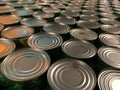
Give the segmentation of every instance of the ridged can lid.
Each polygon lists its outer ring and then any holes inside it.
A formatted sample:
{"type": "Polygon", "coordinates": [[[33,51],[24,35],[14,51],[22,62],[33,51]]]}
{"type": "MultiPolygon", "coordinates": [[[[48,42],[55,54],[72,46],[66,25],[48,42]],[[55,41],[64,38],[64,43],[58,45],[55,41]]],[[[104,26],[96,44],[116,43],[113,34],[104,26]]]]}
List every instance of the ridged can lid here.
{"type": "Polygon", "coordinates": [[[55,22],[51,22],[51,23],[46,24],[43,26],[43,30],[45,30],[45,31],[59,34],[65,34],[69,32],[70,32],[70,27],[68,25],[56,23],[55,22]]]}
{"type": "Polygon", "coordinates": [[[119,48],[111,47],[101,47],[100,49],[99,47],[98,54],[102,61],[111,66],[115,68],[116,68],[120,69],[120,59],[119,61],[120,55],[120,49],[119,48]]]}
{"type": "Polygon", "coordinates": [[[51,66],[48,71],[47,76],[48,81],[51,86],[53,89],[54,90],[93,90],[95,88],[96,84],[96,76],[94,72],[90,66],[89,66],[85,63],[79,60],[70,58],[67,58],[60,60],[51,65],[51,66]]]}
{"type": "Polygon", "coordinates": [[[80,12],[81,10],[79,7],[75,6],[74,7],[70,6],[66,6],[65,9],[65,10],[69,10],[73,11],[80,12]]]}
{"type": "Polygon", "coordinates": [[[50,64],[50,58],[48,54],[44,51],[43,51],[36,49],[26,48],[22,48],[24,49],[20,49],[7,56],[2,63],[1,67],[1,71],[4,76],[8,79],[12,81],[21,82],[31,80],[36,78],[42,75],[48,68],[50,64]]]}
{"type": "Polygon", "coordinates": [[[114,19],[119,18],[113,14],[107,13],[100,13],[100,15],[107,18],[114,19]]]}
{"type": "Polygon", "coordinates": [[[21,2],[8,2],[7,5],[14,7],[22,7],[24,4],[21,2]]]}
{"type": "Polygon", "coordinates": [[[11,12],[11,11],[15,9],[11,6],[6,5],[4,6],[0,6],[0,14],[5,13],[11,12]]]}
{"type": "Polygon", "coordinates": [[[34,32],[33,28],[32,28],[25,26],[10,26],[12,27],[8,27],[3,30],[2,29],[1,36],[9,39],[15,39],[22,38],[32,35],[34,32]]]}
{"type": "Polygon", "coordinates": [[[55,9],[51,7],[43,7],[42,10],[43,11],[47,13],[59,13],[60,11],[60,9],[55,9]]]}
{"type": "Polygon", "coordinates": [[[33,11],[32,10],[23,8],[18,8],[20,9],[15,9],[10,13],[17,16],[28,16],[33,14],[33,11]]]}
{"type": "Polygon", "coordinates": [[[76,28],[71,30],[70,29],[70,34],[74,37],[80,40],[93,40],[97,39],[98,36],[96,32],[95,34],[95,32],[88,29],[84,29],[76,28]]]}
{"type": "MultiPolygon", "coordinates": [[[[82,10],[82,14],[87,15],[99,15],[97,14],[99,13],[94,10],[93,9],[96,9],[94,7],[91,9],[93,10],[86,10],[82,10]]],[[[91,8],[87,6],[89,8],[87,9],[91,8]]]]}
{"type": "Polygon", "coordinates": [[[3,38],[0,38],[0,58],[4,57],[5,56],[6,56],[14,51],[16,47],[15,43],[11,40],[3,38]]]}
{"type": "Polygon", "coordinates": [[[33,48],[36,48],[44,50],[48,50],[53,49],[58,47],[62,44],[63,40],[61,36],[57,34],[51,33],[43,33],[45,34],[41,33],[43,34],[35,34],[29,37],[28,41],[28,45],[33,48]]]}
{"type": "Polygon", "coordinates": [[[99,35],[99,39],[105,44],[109,46],[112,46],[120,48],[120,36],[119,35],[107,34],[103,33],[99,35]]]}
{"type": "Polygon", "coordinates": [[[41,9],[42,8],[42,4],[41,6],[37,4],[27,4],[22,6],[25,8],[30,9],[41,9]]]}
{"type": "Polygon", "coordinates": [[[85,59],[90,58],[94,56],[95,56],[95,55],[97,51],[96,47],[92,44],[86,41],[82,40],[83,41],[73,40],[67,40],[69,41],[65,41],[62,45],[62,49],[64,53],[72,57],[81,59],[85,59]]]}
{"type": "Polygon", "coordinates": [[[113,34],[120,34],[120,26],[112,25],[101,25],[101,29],[106,32],[113,34]]]}
{"type": "Polygon", "coordinates": [[[55,22],[65,24],[72,25],[76,23],[76,19],[71,17],[61,16],[60,17],[56,17],[54,20],[55,22]]]}
{"type": "Polygon", "coordinates": [[[21,20],[21,24],[25,25],[26,26],[35,27],[44,26],[42,25],[47,24],[47,21],[43,19],[39,19],[31,17],[29,18],[24,18],[21,20]]]}
{"type": "Polygon", "coordinates": [[[4,24],[5,25],[9,25],[18,23],[21,19],[19,16],[13,15],[4,15],[0,16],[0,23],[4,24]]]}
{"type": "Polygon", "coordinates": [[[51,7],[55,9],[64,9],[66,6],[63,4],[51,3],[53,4],[50,4],[51,7]]]}
{"type": "Polygon", "coordinates": [[[101,25],[101,24],[95,21],[89,21],[79,20],[77,23],[77,25],[83,28],[94,29],[96,29],[100,27],[101,25]]]}
{"type": "Polygon", "coordinates": [[[34,12],[33,15],[35,17],[41,19],[53,18],[55,15],[52,13],[47,13],[40,11],[36,12],[34,12]]]}
{"type": "Polygon", "coordinates": [[[98,79],[98,87],[99,85],[100,90],[119,90],[120,86],[120,70],[111,69],[107,69],[105,70],[104,70],[99,74],[98,79]]]}

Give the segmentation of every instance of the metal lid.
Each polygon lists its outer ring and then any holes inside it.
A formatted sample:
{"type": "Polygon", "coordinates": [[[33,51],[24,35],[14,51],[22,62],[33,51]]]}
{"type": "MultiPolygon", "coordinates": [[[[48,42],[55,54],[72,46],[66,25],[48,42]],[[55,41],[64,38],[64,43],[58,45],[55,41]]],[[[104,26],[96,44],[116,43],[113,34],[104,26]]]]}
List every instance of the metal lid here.
{"type": "Polygon", "coordinates": [[[8,1],[2,0],[0,1],[0,5],[4,5],[4,4],[8,3],[8,1]]]}
{"type": "Polygon", "coordinates": [[[13,52],[14,51],[16,46],[14,42],[11,40],[3,38],[0,38],[0,58],[1,58],[13,52]]]}
{"type": "Polygon", "coordinates": [[[108,13],[100,13],[100,15],[107,18],[114,19],[118,18],[118,17],[112,14],[108,13]]]}
{"type": "Polygon", "coordinates": [[[8,2],[7,5],[14,7],[22,7],[24,4],[21,2],[8,2]]]}
{"type": "Polygon", "coordinates": [[[120,26],[120,22],[116,20],[107,18],[101,18],[100,21],[105,24],[117,25],[120,26]]]}
{"type": "Polygon", "coordinates": [[[81,14],[80,17],[81,19],[89,21],[99,21],[99,17],[95,16],[97,15],[94,15],[90,14],[92,15],[87,15],[81,14]]]}
{"type": "Polygon", "coordinates": [[[65,24],[71,25],[76,23],[76,19],[71,17],[59,16],[61,17],[56,17],[54,20],[55,22],[65,24]]]}
{"type": "Polygon", "coordinates": [[[26,48],[22,48],[24,49],[20,49],[7,56],[2,63],[1,67],[1,71],[4,76],[8,79],[13,81],[17,81],[18,82],[31,80],[36,78],[37,77],[41,76],[48,68],[50,64],[50,58],[46,52],[44,51],[43,51],[36,49],[26,48]]]}
{"type": "Polygon", "coordinates": [[[34,27],[43,26],[45,24],[47,24],[47,21],[43,19],[39,19],[31,17],[32,18],[25,18],[21,20],[21,24],[25,25],[26,26],[34,27]]]}
{"type": "Polygon", "coordinates": [[[36,0],[18,0],[21,2],[27,4],[31,4],[35,3],[36,0]]]}
{"type": "Polygon", "coordinates": [[[93,90],[95,88],[96,84],[96,76],[94,72],[90,66],[89,66],[85,63],[79,60],[70,58],[65,58],[67,59],[63,59],[58,61],[53,64],[52,65],[49,69],[47,74],[47,78],[49,83],[53,89],[54,90],[93,90]]]}
{"type": "Polygon", "coordinates": [[[71,35],[76,38],[80,40],[93,40],[97,39],[98,36],[96,32],[95,34],[95,32],[88,29],[84,29],[77,28],[73,29],[70,31],[70,33],[71,35]]]}
{"type": "Polygon", "coordinates": [[[72,57],[79,58],[84,58],[82,59],[86,58],[90,58],[94,56],[95,56],[95,55],[97,51],[96,47],[92,44],[86,41],[81,40],[83,41],[71,40],[67,40],[69,41],[65,41],[62,45],[62,49],[64,52],[65,53],[70,56],[72,57]]]}
{"type": "Polygon", "coordinates": [[[50,7],[43,7],[42,10],[43,11],[47,13],[59,13],[60,11],[61,10],[50,7]]]}
{"type": "Polygon", "coordinates": [[[5,13],[11,12],[14,8],[10,6],[6,6],[8,5],[4,6],[0,6],[0,14],[5,13]]]}
{"type": "Polygon", "coordinates": [[[110,25],[101,25],[101,29],[109,33],[116,34],[120,34],[120,26],[110,25]]]}
{"type": "Polygon", "coordinates": [[[60,8],[64,9],[66,6],[63,4],[51,3],[53,4],[50,4],[51,7],[57,9],[62,9],[60,8]]]}
{"type": "Polygon", "coordinates": [[[53,18],[55,15],[52,13],[47,13],[40,11],[36,12],[35,13],[34,11],[33,16],[40,19],[45,18],[45,19],[48,18],[53,18]]]}
{"type": "Polygon", "coordinates": [[[119,90],[120,86],[120,70],[110,69],[106,70],[104,70],[99,74],[98,79],[98,83],[100,90],[119,90]]]}
{"type": "Polygon", "coordinates": [[[98,15],[98,12],[97,12],[92,9],[93,10],[82,10],[82,13],[86,15],[92,15],[90,14],[94,15],[98,15]]]}
{"type": "Polygon", "coordinates": [[[2,37],[9,38],[10,39],[14,39],[21,38],[32,35],[34,32],[34,30],[32,28],[24,26],[12,26],[7,28],[4,29],[4,31],[3,29],[1,33],[2,37]]]}
{"type": "Polygon", "coordinates": [[[3,25],[8,25],[18,23],[21,19],[21,18],[15,15],[2,15],[4,16],[0,16],[0,23],[5,24],[3,25]]]}
{"type": "Polygon", "coordinates": [[[43,31],[44,30],[48,32],[51,32],[59,34],[65,34],[69,32],[70,31],[70,27],[68,25],[55,23],[56,22],[52,22],[52,23],[45,24],[43,27],[43,31]]]}
{"type": "Polygon", "coordinates": [[[72,17],[78,17],[80,14],[78,12],[74,11],[66,10],[64,10],[60,12],[62,15],[72,17]]]}
{"type": "Polygon", "coordinates": [[[77,25],[83,28],[94,29],[95,29],[99,28],[101,24],[95,21],[87,21],[79,20],[77,23],[77,25]]]}
{"type": "Polygon", "coordinates": [[[33,14],[33,11],[29,9],[23,8],[18,8],[20,9],[15,9],[10,13],[17,16],[28,16],[33,14]]]}
{"type": "Polygon", "coordinates": [[[29,4],[25,5],[22,7],[29,9],[41,9],[43,7],[37,4],[30,4],[28,5],[29,4]]]}
{"type": "Polygon", "coordinates": [[[79,12],[82,10],[80,8],[76,6],[72,7],[71,6],[67,6],[66,5],[65,10],[69,10],[79,12]]]}
{"type": "Polygon", "coordinates": [[[35,34],[29,37],[28,41],[28,45],[33,48],[36,48],[44,50],[48,50],[53,49],[60,46],[62,44],[63,40],[61,36],[57,34],[51,33],[43,33],[45,34],[41,33],[43,34],[35,34]]]}
{"type": "Polygon", "coordinates": [[[119,61],[120,55],[120,49],[119,48],[109,47],[101,47],[100,49],[99,47],[98,54],[102,61],[103,61],[107,64],[113,67],[120,69],[120,59],[119,61]]]}

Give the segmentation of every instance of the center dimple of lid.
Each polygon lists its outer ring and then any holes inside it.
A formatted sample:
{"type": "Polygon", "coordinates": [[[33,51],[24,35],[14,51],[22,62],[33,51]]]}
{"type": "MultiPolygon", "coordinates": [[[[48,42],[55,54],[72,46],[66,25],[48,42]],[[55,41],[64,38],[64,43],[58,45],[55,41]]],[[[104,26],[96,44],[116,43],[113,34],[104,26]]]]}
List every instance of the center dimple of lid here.
{"type": "Polygon", "coordinates": [[[38,40],[38,44],[41,46],[41,45],[45,46],[43,45],[50,45],[55,42],[54,41],[54,40],[50,38],[44,38],[46,37],[42,38],[38,40]]]}
{"type": "Polygon", "coordinates": [[[119,90],[120,88],[120,80],[113,80],[112,83],[112,90],[119,90]]]}
{"type": "Polygon", "coordinates": [[[0,44],[0,53],[4,52],[6,49],[6,45],[4,44],[0,44]]]}
{"type": "Polygon", "coordinates": [[[117,52],[112,52],[110,53],[109,53],[108,57],[110,61],[117,63],[120,63],[120,51],[119,53],[117,52]]]}

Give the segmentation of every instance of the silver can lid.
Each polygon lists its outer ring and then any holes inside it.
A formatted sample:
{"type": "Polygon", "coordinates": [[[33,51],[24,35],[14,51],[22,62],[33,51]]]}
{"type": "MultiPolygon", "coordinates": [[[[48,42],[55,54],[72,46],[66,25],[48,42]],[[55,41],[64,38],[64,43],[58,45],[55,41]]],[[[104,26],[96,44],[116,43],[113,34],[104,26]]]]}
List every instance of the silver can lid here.
{"type": "Polygon", "coordinates": [[[47,13],[40,11],[36,11],[38,12],[34,12],[33,15],[35,17],[41,19],[53,18],[55,15],[52,13],[47,13]]]}
{"type": "Polygon", "coordinates": [[[112,25],[101,25],[101,29],[104,31],[108,32],[109,33],[116,34],[120,34],[120,26],[112,25]]]}
{"type": "Polygon", "coordinates": [[[106,70],[104,70],[99,74],[98,79],[98,85],[100,89],[101,90],[119,90],[120,88],[120,70],[110,69],[106,70]]]}
{"type": "Polygon", "coordinates": [[[72,25],[76,23],[76,19],[71,17],[61,16],[60,17],[56,17],[54,20],[55,22],[65,24],[72,25]]]}
{"type": "Polygon", "coordinates": [[[120,59],[119,61],[120,55],[120,49],[119,48],[109,47],[101,47],[100,49],[99,47],[98,54],[102,61],[111,66],[116,68],[120,69],[120,59]]]}
{"type": "Polygon", "coordinates": [[[92,9],[93,10],[82,10],[82,13],[85,15],[98,15],[98,12],[97,12],[92,9]]]}
{"type": "Polygon", "coordinates": [[[21,20],[21,24],[25,25],[26,26],[35,27],[44,26],[42,25],[47,24],[47,21],[43,19],[31,18],[33,17],[29,18],[25,18],[21,20]]]}
{"type": "Polygon", "coordinates": [[[1,71],[4,76],[8,79],[12,81],[20,82],[25,81],[31,80],[36,78],[42,75],[48,68],[50,64],[50,58],[48,54],[44,51],[43,51],[36,49],[26,48],[22,48],[24,49],[20,49],[7,56],[2,63],[1,67],[1,71]]]}
{"type": "Polygon", "coordinates": [[[55,9],[64,9],[66,6],[63,4],[51,3],[53,4],[50,4],[51,7],[55,9]]]}
{"type": "Polygon", "coordinates": [[[21,2],[8,2],[7,5],[14,7],[22,7],[24,4],[21,2]]]}
{"type": "Polygon", "coordinates": [[[96,32],[95,34],[95,32],[88,29],[84,29],[77,28],[73,29],[70,31],[70,33],[71,35],[76,38],[80,40],[93,40],[97,39],[98,36],[96,32]]]}
{"type": "Polygon", "coordinates": [[[101,24],[95,21],[89,21],[79,20],[77,23],[77,25],[83,28],[94,29],[96,29],[100,27],[101,25],[101,24]]]}
{"type": "Polygon", "coordinates": [[[70,27],[68,25],[55,23],[54,22],[52,23],[53,22],[46,24],[43,26],[43,30],[48,31],[46,32],[51,32],[59,34],[65,34],[69,32],[70,32],[70,27]]]}
{"type": "Polygon", "coordinates": [[[100,13],[100,15],[107,18],[114,19],[118,18],[118,17],[112,14],[108,13],[100,13]]]}
{"type": "Polygon", "coordinates": [[[112,46],[120,48],[120,36],[119,35],[107,34],[103,33],[99,35],[99,39],[105,44],[109,46],[112,46]]]}
{"type": "Polygon", "coordinates": [[[15,9],[10,13],[17,16],[28,16],[33,14],[33,11],[29,9],[23,8],[18,8],[20,9],[15,9]]]}
{"type": "Polygon", "coordinates": [[[3,38],[4,37],[10,39],[16,39],[26,37],[32,35],[34,32],[33,28],[28,27],[24,26],[10,26],[12,27],[8,27],[3,30],[2,30],[1,34],[3,38]]]}
{"type": "Polygon", "coordinates": [[[73,40],[67,40],[69,41],[65,41],[62,45],[62,49],[64,53],[72,57],[77,58],[83,59],[87,58],[91,58],[91,57],[95,56],[95,55],[97,51],[96,47],[92,44],[86,41],[82,40],[83,41],[73,40]]]}
{"type": "Polygon", "coordinates": [[[5,25],[9,25],[17,23],[22,19],[18,16],[14,15],[2,15],[4,16],[0,16],[0,23],[4,24],[5,25]]]}
{"type": "Polygon", "coordinates": [[[42,5],[34,4],[28,4],[30,5],[27,4],[23,6],[24,8],[31,9],[41,9],[42,7],[42,5]]]}
{"type": "Polygon", "coordinates": [[[51,7],[43,7],[42,10],[43,11],[47,13],[59,13],[60,11],[60,9],[56,9],[51,7]]]}
{"type": "Polygon", "coordinates": [[[0,6],[0,14],[5,13],[11,12],[14,8],[10,6],[6,5],[4,6],[0,6]]]}
{"type": "Polygon", "coordinates": [[[40,34],[35,34],[29,37],[28,40],[28,45],[33,48],[36,48],[44,50],[48,50],[56,48],[60,46],[63,42],[63,40],[61,36],[57,34],[51,33],[44,33],[40,34]]]}
{"type": "Polygon", "coordinates": [[[95,88],[96,84],[96,76],[94,72],[90,66],[89,66],[85,63],[79,60],[70,58],[67,58],[60,60],[51,65],[51,66],[48,71],[47,76],[48,81],[51,86],[53,89],[54,90],[93,90],[95,88]]]}
{"type": "Polygon", "coordinates": [[[69,10],[73,11],[80,12],[81,10],[79,7],[75,6],[74,7],[70,6],[66,6],[65,9],[65,10],[69,10]]]}
{"type": "Polygon", "coordinates": [[[1,58],[13,52],[14,51],[16,46],[14,42],[11,40],[3,38],[0,38],[0,58],[1,58]]]}

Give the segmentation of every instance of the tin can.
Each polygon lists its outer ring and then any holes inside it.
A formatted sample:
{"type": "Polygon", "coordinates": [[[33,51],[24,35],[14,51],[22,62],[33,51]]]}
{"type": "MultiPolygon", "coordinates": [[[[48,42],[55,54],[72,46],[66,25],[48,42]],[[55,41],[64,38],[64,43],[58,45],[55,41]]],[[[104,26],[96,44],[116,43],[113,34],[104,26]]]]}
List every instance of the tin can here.
{"type": "Polygon", "coordinates": [[[34,10],[40,10],[42,7],[42,5],[34,4],[28,4],[30,5],[27,4],[22,6],[25,7],[23,8],[34,10]]]}
{"type": "Polygon", "coordinates": [[[96,85],[96,76],[94,72],[90,66],[83,62],[79,60],[70,58],[65,58],[67,59],[63,59],[58,61],[53,64],[52,65],[49,69],[47,75],[48,81],[50,85],[53,88],[50,90],[94,90],[94,89],[96,85]]]}
{"type": "Polygon", "coordinates": [[[107,18],[113,19],[117,19],[118,17],[115,15],[108,13],[100,13],[101,16],[107,18]]]}
{"type": "Polygon", "coordinates": [[[42,10],[43,11],[47,13],[59,13],[60,11],[60,9],[55,9],[51,7],[43,7],[42,10]]]}
{"type": "Polygon", "coordinates": [[[63,4],[51,3],[53,4],[50,4],[51,7],[55,9],[64,9],[66,6],[63,4]]]}
{"type": "Polygon", "coordinates": [[[21,8],[24,4],[21,2],[8,2],[7,5],[10,6],[14,7],[15,8],[21,8]]]}
{"type": "Polygon", "coordinates": [[[120,87],[120,83],[119,85],[120,81],[120,71],[118,70],[116,70],[111,68],[109,69],[105,69],[102,71],[100,73],[98,77],[98,81],[99,89],[102,90],[118,90],[120,87]]]}
{"type": "Polygon", "coordinates": [[[12,6],[4,5],[6,6],[0,6],[0,14],[9,13],[14,9],[12,6]]]}

